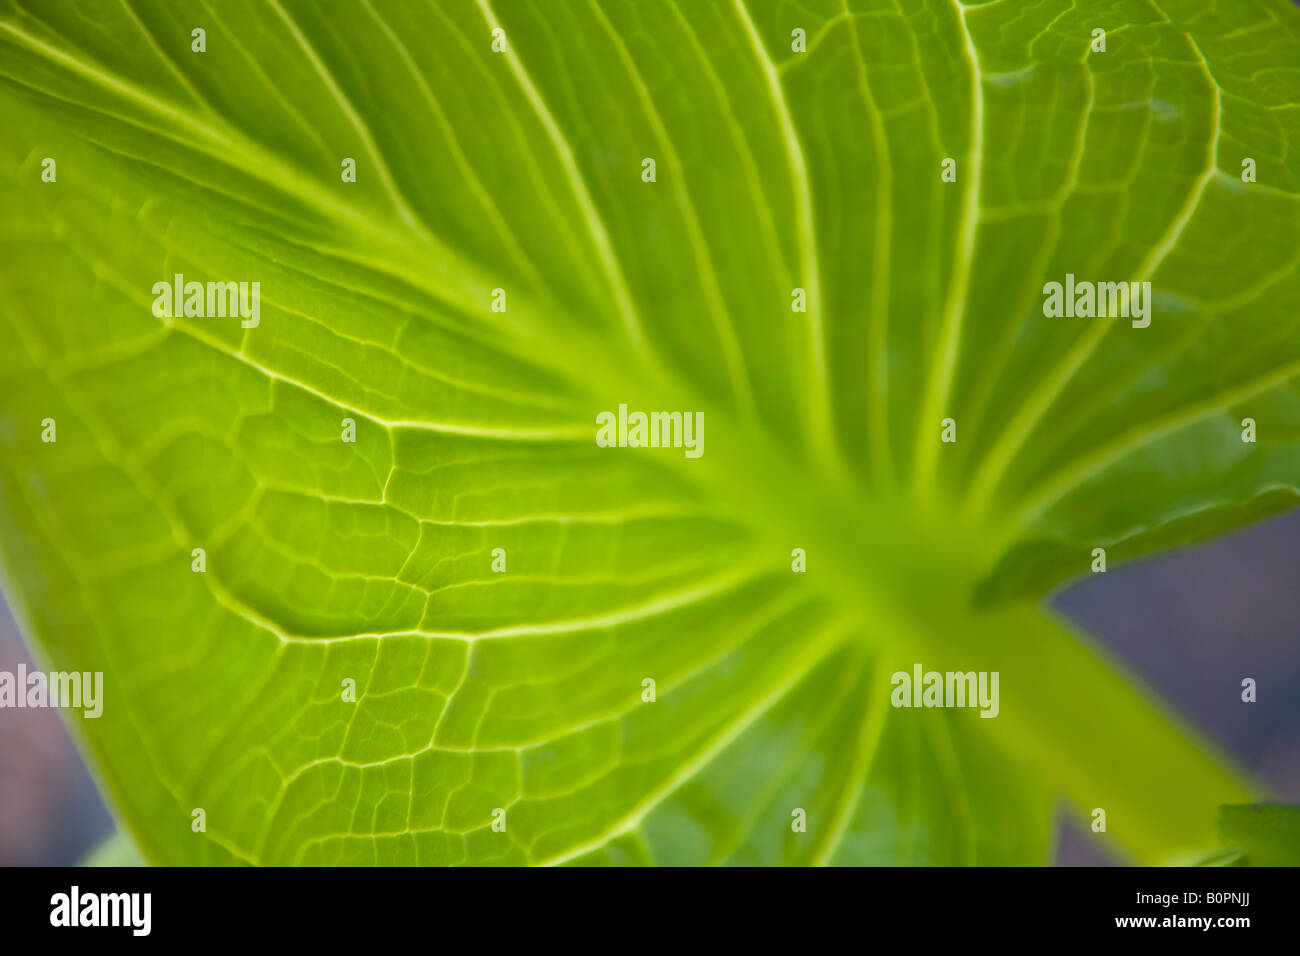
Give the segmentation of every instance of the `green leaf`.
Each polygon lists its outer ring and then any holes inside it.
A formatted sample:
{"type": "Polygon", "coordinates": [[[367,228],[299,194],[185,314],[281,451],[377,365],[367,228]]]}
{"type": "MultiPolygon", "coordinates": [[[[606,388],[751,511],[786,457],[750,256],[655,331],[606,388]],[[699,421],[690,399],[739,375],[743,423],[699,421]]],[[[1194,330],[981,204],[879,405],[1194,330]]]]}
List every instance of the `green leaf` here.
{"type": "Polygon", "coordinates": [[[129,836],[117,831],[107,838],[91,852],[81,865],[89,867],[137,867],[148,865],[129,836]]]}
{"type": "Polygon", "coordinates": [[[1203,538],[1294,503],[1300,471],[1300,172],[1300,12],[1283,0],[1102,0],[1086,4],[699,1],[193,2],[1,3],[0,544],[8,596],[52,668],[105,672],[104,716],[73,717],[142,853],[154,863],[1045,863],[1059,799],[1081,820],[1105,808],[1104,850],[1151,862],[1188,861],[1216,846],[1215,807],[1254,799],[1253,787],[1107,656],[1037,607],[1047,588],[1087,571],[1097,546],[1114,562],[1203,538]],[[927,669],[1000,672],[1000,715],[890,707],[891,674],[927,669]],[[1088,281],[1151,281],[1152,323],[1044,316],[1043,285],[1069,274],[1088,281]],[[596,415],[620,408],[703,413],[703,451],[598,447],[596,415]],[[154,287],[178,273],[195,282],[260,282],[259,320],[154,314],[154,287]],[[942,419],[956,419],[957,442],[940,442],[942,419]]]}
{"type": "Polygon", "coordinates": [[[1218,816],[1219,833],[1224,843],[1238,850],[1242,856],[1239,864],[1253,866],[1300,866],[1300,806],[1274,803],[1257,804],[1221,807],[1218,816]]]}

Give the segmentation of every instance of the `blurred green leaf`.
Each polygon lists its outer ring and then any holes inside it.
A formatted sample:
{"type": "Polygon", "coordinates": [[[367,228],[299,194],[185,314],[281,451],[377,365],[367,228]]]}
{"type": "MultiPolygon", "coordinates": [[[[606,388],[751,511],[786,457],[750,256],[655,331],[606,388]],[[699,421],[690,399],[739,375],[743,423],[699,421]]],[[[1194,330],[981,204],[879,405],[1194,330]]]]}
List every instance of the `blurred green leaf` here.
{"type": "Polygon", "coordinates": [[[1223,842],[1235,848],[1242,854],[1241,865],[1258,866],[1300,866],[1300,806],[1275,803],[1256,804],[1220,807],[1218,819],[1218,827],[1223,842]]]}
{"type": "Polygon", "coordinates": [[[0,541],[8,595],[52,666],[107,673],[104,717],[80,722],[120,813],[157,863],[1044,863],[1057,799],[1109,817],[1099,845],[1150,862],[1187,861],[1215,845],[1214,808],[1252,798],[1251,788],[1103,654],[1036,608],[1047,588],[1087,571],[1098,546],[1115,562],[1210,535],[1294,503],[1300,471],[1300,171],[1300,12],[1283,0],[1108,0],[1041,3],[445,0],[438,2],[1,2],[0,541]],[[891,709],[890,674],[926,669],[1001,671],[1001,714],[891,709]],[[1154,283],[1151,325],[1043,316],[1042,284],[1065,278],[1154,283]],[[595,416],[619,408],[704,413],[704,451],[597,448],[595,416]],[[259,281],[260,320],[154,315],[152,287],[179,273],[194,281],[259,281]],[[1258,442],[1240,441],[1243,418],[1256,419],[1258,442]]]}
{"type": "Polygon", "coordinates": [[[143,857],[129,836],[116,830],[91,852],[81,865],[89,867],[131,867],[148,866],[148,862],[143,857]]]}

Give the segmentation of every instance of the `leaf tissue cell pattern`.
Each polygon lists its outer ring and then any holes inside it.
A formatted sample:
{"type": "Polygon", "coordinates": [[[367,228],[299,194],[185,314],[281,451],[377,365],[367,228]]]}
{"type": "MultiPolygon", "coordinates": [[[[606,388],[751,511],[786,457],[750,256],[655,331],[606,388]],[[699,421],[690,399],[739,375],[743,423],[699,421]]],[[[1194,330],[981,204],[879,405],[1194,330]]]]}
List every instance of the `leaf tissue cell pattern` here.
{"type": "Polygon", "coordinates": [[[1218,806],[1258,800],[1257,788],[1096,646],[1042,609],[1042,595],[1106,555],[1111,564],[1209,536],[1294,504],[1300,472],[1300,11],[1282,0],[961,1],[957,0],[439,0],[435,3],[284,0],[1,0],[0,543],[6,594],[50,668],[105,673],[102,717],[68,716],[145,858],[163,864],[1042,864],[1059,806],[1082,824],[1104,807],[1101,850],[1156,864],[1213,851],[1218,806]],[[890,674],[926,669],[1000,674],[1000,712],[890,707],[890,674]],[[1066,278],[1150,284],[1151,322],[1044,315],[1044,284],[1066,278]],[[682,412],[707,424],[707,451],[596,444],[597,415],[622,407],[682,412]],[[257,323],[188,294],[157,310],[155,283],[257,283],[257,323]]]}

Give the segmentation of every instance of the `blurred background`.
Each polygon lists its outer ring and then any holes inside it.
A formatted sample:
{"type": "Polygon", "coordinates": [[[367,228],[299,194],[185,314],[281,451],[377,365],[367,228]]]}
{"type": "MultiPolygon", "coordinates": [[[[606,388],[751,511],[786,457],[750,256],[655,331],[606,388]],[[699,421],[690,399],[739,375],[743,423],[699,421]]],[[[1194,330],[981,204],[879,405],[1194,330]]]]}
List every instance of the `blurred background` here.
{"type": "MultiPolygon", "coordinates": [[[[1279,800],[1300,800],[1300,509],[1212,543],[1088,577],[1054,596],[1052,605],[1109,648],[1213,742],[1256,776],[1279,800]],[[1258,682],[1258,703],[1246,704],[1240,701],[1240,679],[1250,676],[1258,682]]],[[[50,709],[11,709],[0,719],[0,865],[75,865],[113,831],[115,825],[57,711],[50,709]]],[[[1062,823],[1056,861],[1060,865],[1109,865],[1120,862],[1099,856],[1085,830],[1062,823]]],[[[14,671],[21,661],[34,666],[15,623],[0,598],[0,670],[14,671]]]]}

